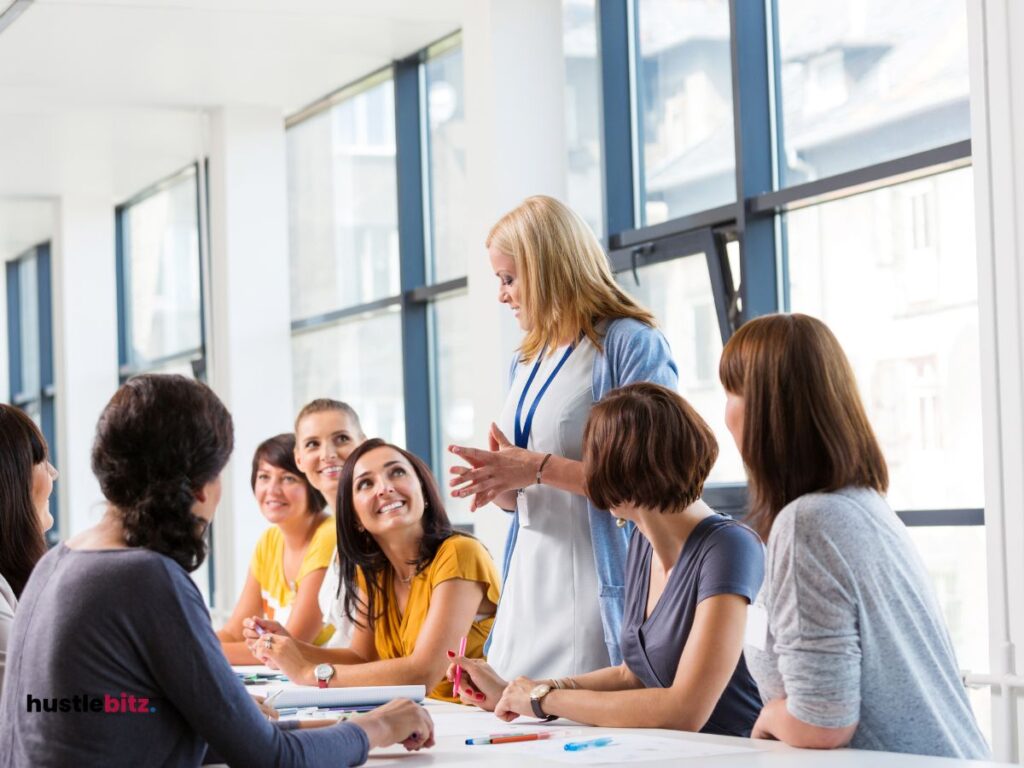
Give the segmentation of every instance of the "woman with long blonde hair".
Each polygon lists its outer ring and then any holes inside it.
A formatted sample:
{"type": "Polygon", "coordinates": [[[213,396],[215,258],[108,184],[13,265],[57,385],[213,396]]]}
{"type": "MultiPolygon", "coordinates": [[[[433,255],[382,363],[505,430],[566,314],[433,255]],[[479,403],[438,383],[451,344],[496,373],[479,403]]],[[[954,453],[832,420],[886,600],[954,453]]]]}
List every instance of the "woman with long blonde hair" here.
{"type": "Polygon", "coordinates": [[[533,196],[505,215],[491,229],[485,244],[499,285],[498,301],[511,309],[525,334],[512,362],[509,393],[498,421],[491,426],[489,450],[453,445],[450,450],[470,465],[452,468],[454,496],[472,497],[472,510],[492,502],[513,514],[504,560],[504,587],[487,655],[498,674],[521,674],[533,678],[561,678],[620,663],[619,635],[622,624],[628,529],[617,527],[612,517],[588,502],[581,459],[583,428],[593,404],[615,387],[646,380],[676,389],[678,374],[665,338],[654,326],[654,317],[616,284],[601,245],[580,216],[552,197],[533,196]]]}

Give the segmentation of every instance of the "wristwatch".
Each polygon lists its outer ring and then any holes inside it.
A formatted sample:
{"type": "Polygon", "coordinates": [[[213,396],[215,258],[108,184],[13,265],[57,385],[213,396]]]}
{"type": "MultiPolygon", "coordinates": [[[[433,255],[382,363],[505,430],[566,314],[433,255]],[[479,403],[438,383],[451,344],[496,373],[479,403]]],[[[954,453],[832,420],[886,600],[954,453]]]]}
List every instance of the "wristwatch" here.
{"type": "Polygon", "coordinates": [[[318,687],[327,689],[330,679],[335,675],[335,667],[327,663],[323,663],[317,665],[314,669],[314,675],[317,681],[318,687]]]}
{"type": "Polygon", "coordinates": [[[530,693],[530,697],[532,709],[536,717],[546,721],[557,719],[557,715],[548,715],[542,708],[541,703],[544,697],[552,690],[552,685],[545,683],[541,683],[534,687],[530,693]]]}

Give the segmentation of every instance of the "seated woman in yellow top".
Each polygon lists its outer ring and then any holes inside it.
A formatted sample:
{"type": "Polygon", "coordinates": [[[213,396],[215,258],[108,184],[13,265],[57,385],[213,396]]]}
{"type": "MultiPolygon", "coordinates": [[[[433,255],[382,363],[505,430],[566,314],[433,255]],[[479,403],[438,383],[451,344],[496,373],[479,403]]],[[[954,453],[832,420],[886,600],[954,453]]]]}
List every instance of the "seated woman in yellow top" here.
{"type": "Polygon", "coordinates": [[[258,657],[277,666],[296,682],[309,685],[338,686],[424,684],[431,698],[453,701],[452,684],[444,679],[447,662],[445,650],[456,646],[467,636],[467,657],[483,658],[483,645],[493,623],[500,588],[497,570],[489,553],[475,538],[452,531],[433,475],[420,459],[377,438],[364,443],[348,457],[339,485],[337,532],[346,613],[356,625],[349,648],[319,648],[283,630],[279,623],[257,618],[246,621],[245,635],[258,657]],[[260,637],[256,626],[268,633],[260,637]]]}
{"type": "Polygon", "coordinates": [[[217,634],[227,658],[233,664],[255,664],[259,662],[250,651],[242,635],[243,620],[254,615],[277,621],[294,637],[317,644],[322,643],[333,632],[330,626],[325,627],[317,598],[335,547],[336,537],[333,519],[325,510],[326,501],[298,469],[294,460],[295,437],[287,433],[270,438],[259,445],[253,457],[251,483],[261,513],[273,525],[261,535],[251,561],[249,574],[232,616],[217,634]]]}

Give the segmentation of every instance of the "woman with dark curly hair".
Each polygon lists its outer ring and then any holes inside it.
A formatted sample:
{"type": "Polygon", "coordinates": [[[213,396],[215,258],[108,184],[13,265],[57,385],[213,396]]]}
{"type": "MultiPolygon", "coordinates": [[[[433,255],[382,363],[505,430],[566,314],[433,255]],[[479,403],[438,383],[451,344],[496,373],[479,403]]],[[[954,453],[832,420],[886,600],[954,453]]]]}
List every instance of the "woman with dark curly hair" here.
{"type": "Polygon", "coordinates": [[[199,765],[206,756],[244,766],[355,765],[365,761],[369,748],[401,741],[409,749],[432,745],[432,724],[423,709],[409,702],[396,702],[349,721],[311,730],[294,730],[298,724],[271,724],[246,692],[222,654],[201,595],[187,574],[201,564],[206,554],[205,534],[221,497],[220,475],[233,449],[233,426],[230,414],[209,387],[180,376],[146,375],[131,379],[118,390],[100,416],[91,462],[107,504],[100,523],[49,552],[37,565],[22,596],[11,639],[11,662],[0,708],[0,766],[47,765],[199,765]]]}
{"type": "Polygon", "coordinates": [[[47,551],[43,534],[53,525],[48,502],[58,473],[49,461],[46,443],[38,428],[28,415],[14,406],[0,404],[0,690],[3,683],[7,643],[19,597],[36,563],[47,551]]]}
{"type": "Polygon", "coordinates": [[[345,611],[355,626],[349,648],[322,648],[293,639],[278,623],[262,620],[248,621],[245,633],[257,655],[278,665],[293,681],[307,685],[336,686],[404,684],[424,684],[433,698],[454,701],[451,683],[445,680],[446,649],[459,647],[460,637],[467,637],[466,655],[479,658],[494,618],[499,590],[497,570],[489,553],[476,538],[453,532],[432,474],[421,459],[380,439],[371,439],[352,452],[346,461],[339,483],[337,530],[345,611]],[[269,633],[258,638],[254,623],[269,633]]]}

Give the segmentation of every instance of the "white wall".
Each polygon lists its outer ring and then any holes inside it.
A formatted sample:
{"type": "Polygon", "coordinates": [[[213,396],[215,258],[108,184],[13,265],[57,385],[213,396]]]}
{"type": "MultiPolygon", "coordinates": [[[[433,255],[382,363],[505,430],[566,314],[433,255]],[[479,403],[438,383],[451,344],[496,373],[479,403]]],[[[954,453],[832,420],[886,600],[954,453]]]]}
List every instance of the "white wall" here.
{"type": "Polygon", "coordinates": [[[968,7],[974,178],[980,316],[985,468],[986,528],[988,543],[991,670],[998,680],[1015,683],[1013,688],[993,687],[994,756],[998,759],[1020,761],[1024,727],[1019,709],[1021,674],[1024,670],[1024,275],[1024,232],[1021,228],[1024,221],[1024,52],[1019,43],[1024,37],[1024,4],[1016,0],[973,0],[968,7]]]}
{"type": "Polygon", "coordinates": [[[208,334],[209,382],[233,414],[235,429],[235,452],[223,477],[224,495],[214,529],[216,553],[216,608],[230,611],[244,583],[247,567],[260,532],[267,526],[254,504],[249,483],[251,455],[264,438],[292,429],[292,405],[289,277],[284,118],[280,110],[263,108],[221,108],[211,114],[209,163],[211,272],[209,289],[213,311],[208,334]]]}

